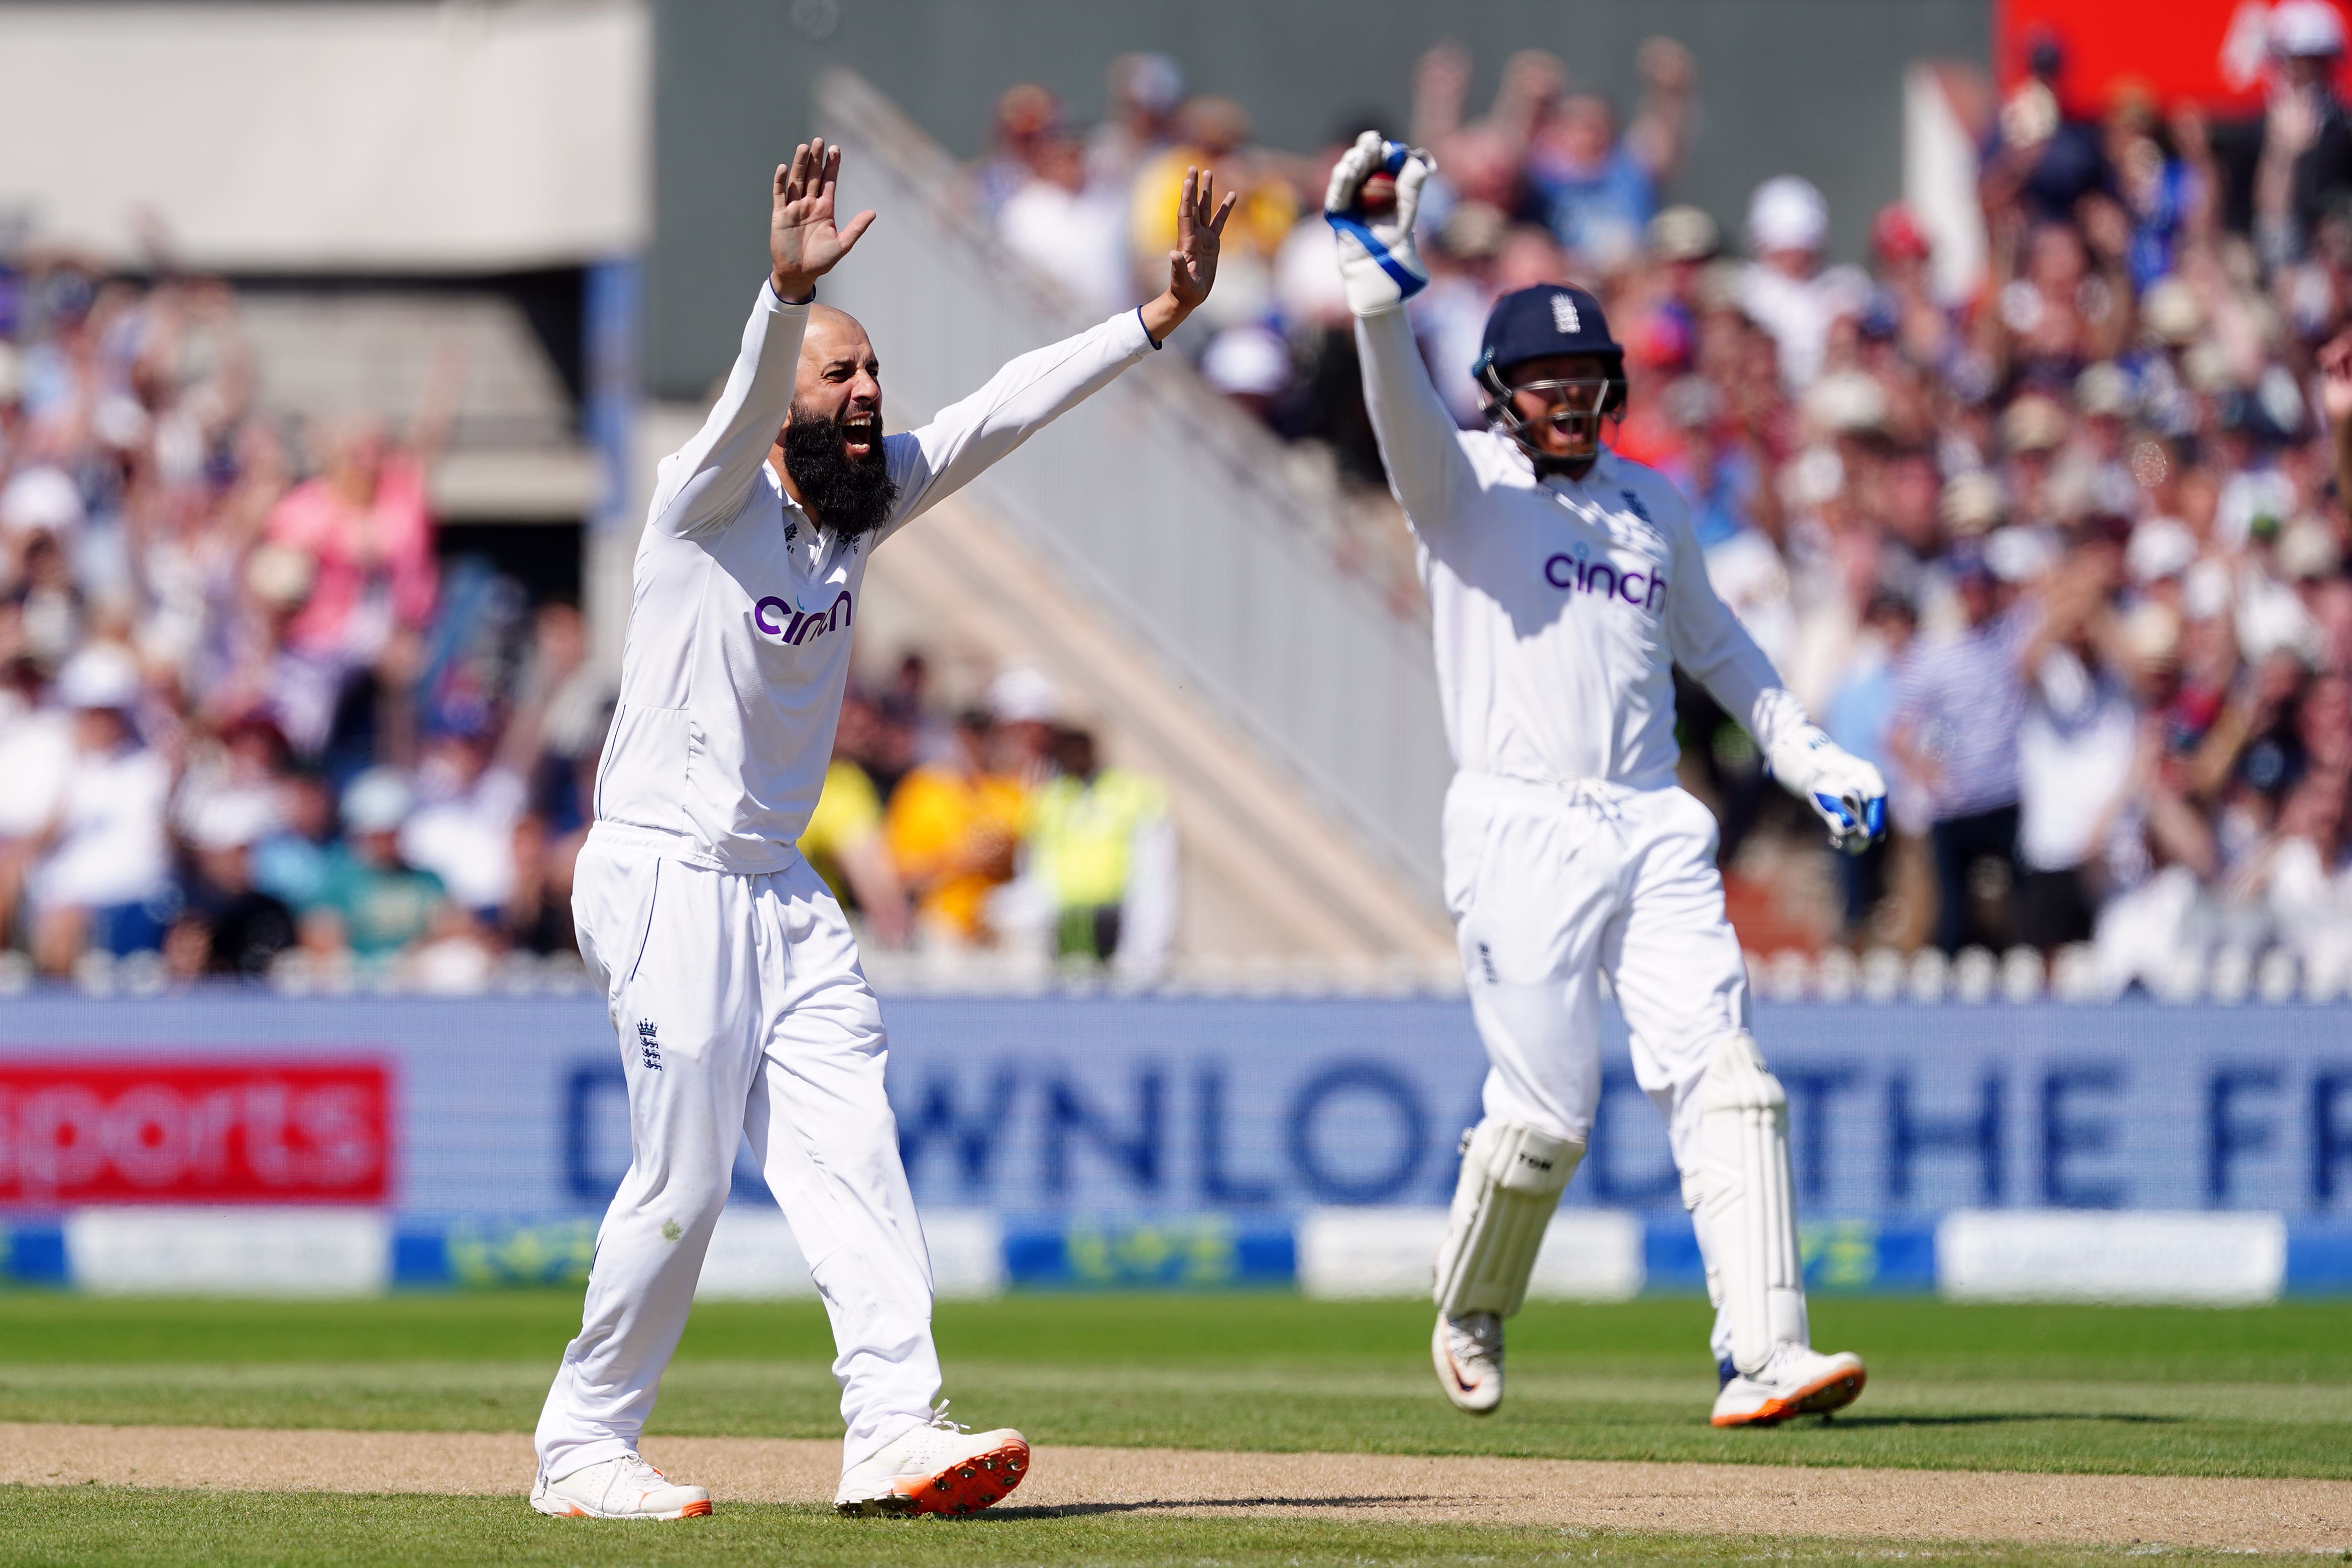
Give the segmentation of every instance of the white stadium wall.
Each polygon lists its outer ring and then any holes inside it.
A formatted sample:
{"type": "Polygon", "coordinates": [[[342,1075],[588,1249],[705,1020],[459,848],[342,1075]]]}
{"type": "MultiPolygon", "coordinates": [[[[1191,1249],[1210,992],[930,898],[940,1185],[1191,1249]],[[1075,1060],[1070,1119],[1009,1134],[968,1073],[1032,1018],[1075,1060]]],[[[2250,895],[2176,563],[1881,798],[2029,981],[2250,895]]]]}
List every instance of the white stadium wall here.
{"type": "Polygon", "coordinates": [[[479,272],[582,262],[640,250],[650,236],[650,20],[638,0],[590,0],[565,5],[35,5],[1,6],[0,216],[29,221],[30,237],[121,262],[143,259],[151,235],[182,265],[231,272],[479,272]]]}

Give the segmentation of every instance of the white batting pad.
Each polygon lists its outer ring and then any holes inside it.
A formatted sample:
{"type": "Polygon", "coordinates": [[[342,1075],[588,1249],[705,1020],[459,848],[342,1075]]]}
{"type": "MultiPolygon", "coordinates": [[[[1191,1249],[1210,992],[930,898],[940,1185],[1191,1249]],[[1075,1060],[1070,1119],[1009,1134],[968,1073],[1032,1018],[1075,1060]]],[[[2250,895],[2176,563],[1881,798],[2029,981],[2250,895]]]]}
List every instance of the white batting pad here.
{"type": "Polygon", "coordinates": [[[1447,1234],[1438,1254],[1433,1296],[1436,1303],[1449,1317],[1486,1310],[1507,1317],[1518,1310],[1559,1196],[1584,1154],[1585,1145],[1490,1117],[1481,1121],[1466,1141],[1447,1234]]]}
{"type": "Polygon", "coordinates": [[[1700,1089],[1698,1223],[1731,1330],[1734,1363],[1745,1373],[1760,1369],[1778,1342],[1807,1342],[1802,1276],[1791,1193],[1785,1091],[1765,1065],[1751,1037],[1743,1032],[1724,1037],[1700,1089]]]}

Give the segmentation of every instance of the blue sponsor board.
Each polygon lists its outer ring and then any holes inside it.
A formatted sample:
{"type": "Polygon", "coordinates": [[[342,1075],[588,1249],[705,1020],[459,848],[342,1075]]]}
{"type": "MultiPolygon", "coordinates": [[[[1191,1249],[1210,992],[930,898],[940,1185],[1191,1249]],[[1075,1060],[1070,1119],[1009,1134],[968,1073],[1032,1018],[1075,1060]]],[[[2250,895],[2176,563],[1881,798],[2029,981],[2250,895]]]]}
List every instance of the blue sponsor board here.
{"type": "MultiPolygon", "coordinates": [[[[1218,1213],[1248,1234],[1320,1205],[1443,1204],[1452,1193],[1457,1135],[1476,1115],[1484,1062],[1461,1000],[966,999],[887,1000],[892,1089],[909,1177],[924,1205],[1070,1220],[1093,1215],[1218,1213]]],[[[2352,1219],[2352,1007],[1966,1005],[1760,1005],[1755,1030],[1790,1093],[1797,1196],[1807,1218],[1869,1215],[1887,1237],[1957,1208],[2266,1209],[2300,1220],[2352,1219]]],[[[397,1102],[394,1205],[409,1230],[483,1213],[594,1218],[627,1166],[630,1144],[618,1051],[601,1004],[583,999],[290,999],[237,994],[109,1002],[40,993],[13,1000],[0,1021],[0,1060],[374,1056],[389,1064],[397,1102]]],[[[1599,1124],[1569,1204],[1640,1211],[1683,1224],[1662,1121],[1633,1080],[1621,1023],[1610,1018],[1599,1124]]],[[[489,1237],[458,1247],[467,1268],[530,1272],[534,1258],[489,1237]]],[[[738,1166],[738,1198],[766,1201],[747,1156],[738,1166]]],[[[404,1268],[425,1270],[431,1247],[421,1239],[404,1268]]]]}

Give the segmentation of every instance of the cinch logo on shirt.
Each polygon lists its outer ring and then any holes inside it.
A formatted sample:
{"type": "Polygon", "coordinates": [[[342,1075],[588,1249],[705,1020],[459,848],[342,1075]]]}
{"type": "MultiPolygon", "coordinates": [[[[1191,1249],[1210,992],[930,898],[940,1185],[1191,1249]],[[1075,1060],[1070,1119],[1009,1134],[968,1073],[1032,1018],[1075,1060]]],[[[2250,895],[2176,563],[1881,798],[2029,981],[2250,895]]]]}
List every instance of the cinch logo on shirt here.
{"type": "Polygon", "coordinates": [[[813,613],[798,611],[788,601],[772,595],[761,597],[754,605],[754,624],[761,633],[797,647],[840,627],[848,626],[854,620],[854,599],[849,590],[840,591],[829,610],[813,613]]]}
{"type": "Polygon", "coordinates": [[[1599,594],[1645,610],[1654,609],[1656,600],[1669,586],[1662,573],[1628,570],[1622,573],[1608,562],[1588,560],[1580,544],[1576,554],[1555,554],[1547,560],[1543,568],[1546,580],[1554,587],[1574,593],[1599,594]]]}

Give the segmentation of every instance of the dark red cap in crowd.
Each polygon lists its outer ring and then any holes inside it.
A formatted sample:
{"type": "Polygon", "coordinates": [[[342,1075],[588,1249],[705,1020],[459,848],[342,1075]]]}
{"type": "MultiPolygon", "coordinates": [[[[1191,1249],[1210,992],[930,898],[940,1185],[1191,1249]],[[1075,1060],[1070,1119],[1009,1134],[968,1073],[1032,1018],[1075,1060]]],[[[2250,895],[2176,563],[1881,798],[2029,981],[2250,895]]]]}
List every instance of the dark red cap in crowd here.
{"type": "Polygon", "coordinates": [[[1930,245],[1916,217],[1907,206],[1900,203],[1892,203],[1883,207],[1874,219],[1872,230],[1873,246],[1877,254],[1887,260],[1924,260],[1929,256],[1930,245]]]}

